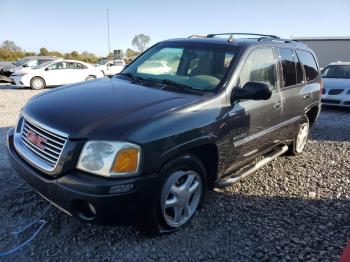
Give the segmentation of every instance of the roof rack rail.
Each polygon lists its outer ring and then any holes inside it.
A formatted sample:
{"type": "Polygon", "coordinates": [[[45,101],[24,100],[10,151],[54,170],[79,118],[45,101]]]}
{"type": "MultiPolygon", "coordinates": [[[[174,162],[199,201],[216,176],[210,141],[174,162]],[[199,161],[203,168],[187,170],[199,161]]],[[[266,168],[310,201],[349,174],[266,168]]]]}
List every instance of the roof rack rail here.
{"type": "Polygon", "coordinates": [[[260,34],[254,33],[219,33],[217,34],[209,34],[205,37],[210,38],[212,38],[216,36],[227,35],[229,35],[229,38],[233,38],[233,35],[245,35],[256,36],[260,36],[260,38],[269,38],[280,39],[280,37],[273,35],[260,34]]]}
{"type": "Polygon", "coordinates": [[[204,35],[191,35],[187,38],[205,38],[208,36],[204,35]]]}

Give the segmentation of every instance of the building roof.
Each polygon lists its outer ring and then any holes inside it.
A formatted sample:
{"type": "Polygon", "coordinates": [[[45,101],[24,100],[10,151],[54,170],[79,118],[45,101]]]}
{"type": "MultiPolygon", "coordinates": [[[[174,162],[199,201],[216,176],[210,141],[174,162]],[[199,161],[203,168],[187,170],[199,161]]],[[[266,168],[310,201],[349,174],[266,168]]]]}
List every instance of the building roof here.
{"type": "Polygon", "coordinates": [[[301,37],[292,37],[292,39],[300,41],[329,41],[346,40],[350,40],[350,36],[338,36],[334,37],[324,36],[304,37],[303,36],[301,37]]]}

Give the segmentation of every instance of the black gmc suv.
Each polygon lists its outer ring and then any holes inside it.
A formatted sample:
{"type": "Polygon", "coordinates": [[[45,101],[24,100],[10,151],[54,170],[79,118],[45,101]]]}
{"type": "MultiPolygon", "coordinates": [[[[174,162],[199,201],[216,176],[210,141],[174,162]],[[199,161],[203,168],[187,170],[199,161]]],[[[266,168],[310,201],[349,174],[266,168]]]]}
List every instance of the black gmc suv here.
{"type": "Polygon", "coordinates": [[[84,220],[100,222],[115,222],[125,218],[149,223],[150,227],[158,232],[170,232],[185,226],[195,214],[203,201],[207,188],[229,186],[284,153],[297,154],[303,151],[309,132],[320,111],[321,79],[314,52],[302,43],[269,35],[230,33],[164,41],[153,46],[141,55],[119,74],[112,77],[66,86],[37,95],[28,102],[22,110],[16,127],[8,132],[8,144],[10,159],[15,169],[37,192],[67,214],[79,217],[84,220]]]}

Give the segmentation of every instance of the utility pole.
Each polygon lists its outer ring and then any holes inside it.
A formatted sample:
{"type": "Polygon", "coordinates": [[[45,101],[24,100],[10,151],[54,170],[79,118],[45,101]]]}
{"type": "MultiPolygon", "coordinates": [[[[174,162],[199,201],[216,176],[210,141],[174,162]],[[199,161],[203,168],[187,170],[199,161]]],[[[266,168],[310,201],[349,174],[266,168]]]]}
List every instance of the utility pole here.
{"type": "Polygon", "coordinates": [[[108,42],[108,55],[109,55],[111,51],[110,50],[110,40],[109,25],[109,11],[107,7],[107,28],[108,42]]]}

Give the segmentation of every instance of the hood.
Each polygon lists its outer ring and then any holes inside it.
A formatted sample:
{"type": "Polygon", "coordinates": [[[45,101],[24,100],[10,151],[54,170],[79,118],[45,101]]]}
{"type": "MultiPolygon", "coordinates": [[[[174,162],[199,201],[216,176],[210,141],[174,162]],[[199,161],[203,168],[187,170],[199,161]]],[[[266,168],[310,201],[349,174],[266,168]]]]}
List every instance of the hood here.
{"type": "Polygon", "coordinates": [[[18,66],[18,67],[13,68],[13,74],[18,74],[27,73],[32,70],[39,70],[37,69],[36,69],[28,67],[23,68],[23,67],[18,66]]]}
{"type": "Polygon", "coordinates": [[[323,78],[323,87],[326,89],[332,89],[334,88],[339,89],[337,88],[346,89],[350,89],[350,79],[346,79],[342,78],[343,79],[337,78],[323,78]]]}
{"type": "Polygon", "coordinates": [[[76,139],[85,138],[108,139],[116,139],[128,130],[138,124],[166,113],[188,104],[192,104],[204,97],[173,92],[132,84],[128,81],[115,78],[103,78],[100,79],[58,88],[38,95],[32,98],[26,105],[23,110],[24,114],[42,124],[68,134],[70,138],[76,139]]]}

